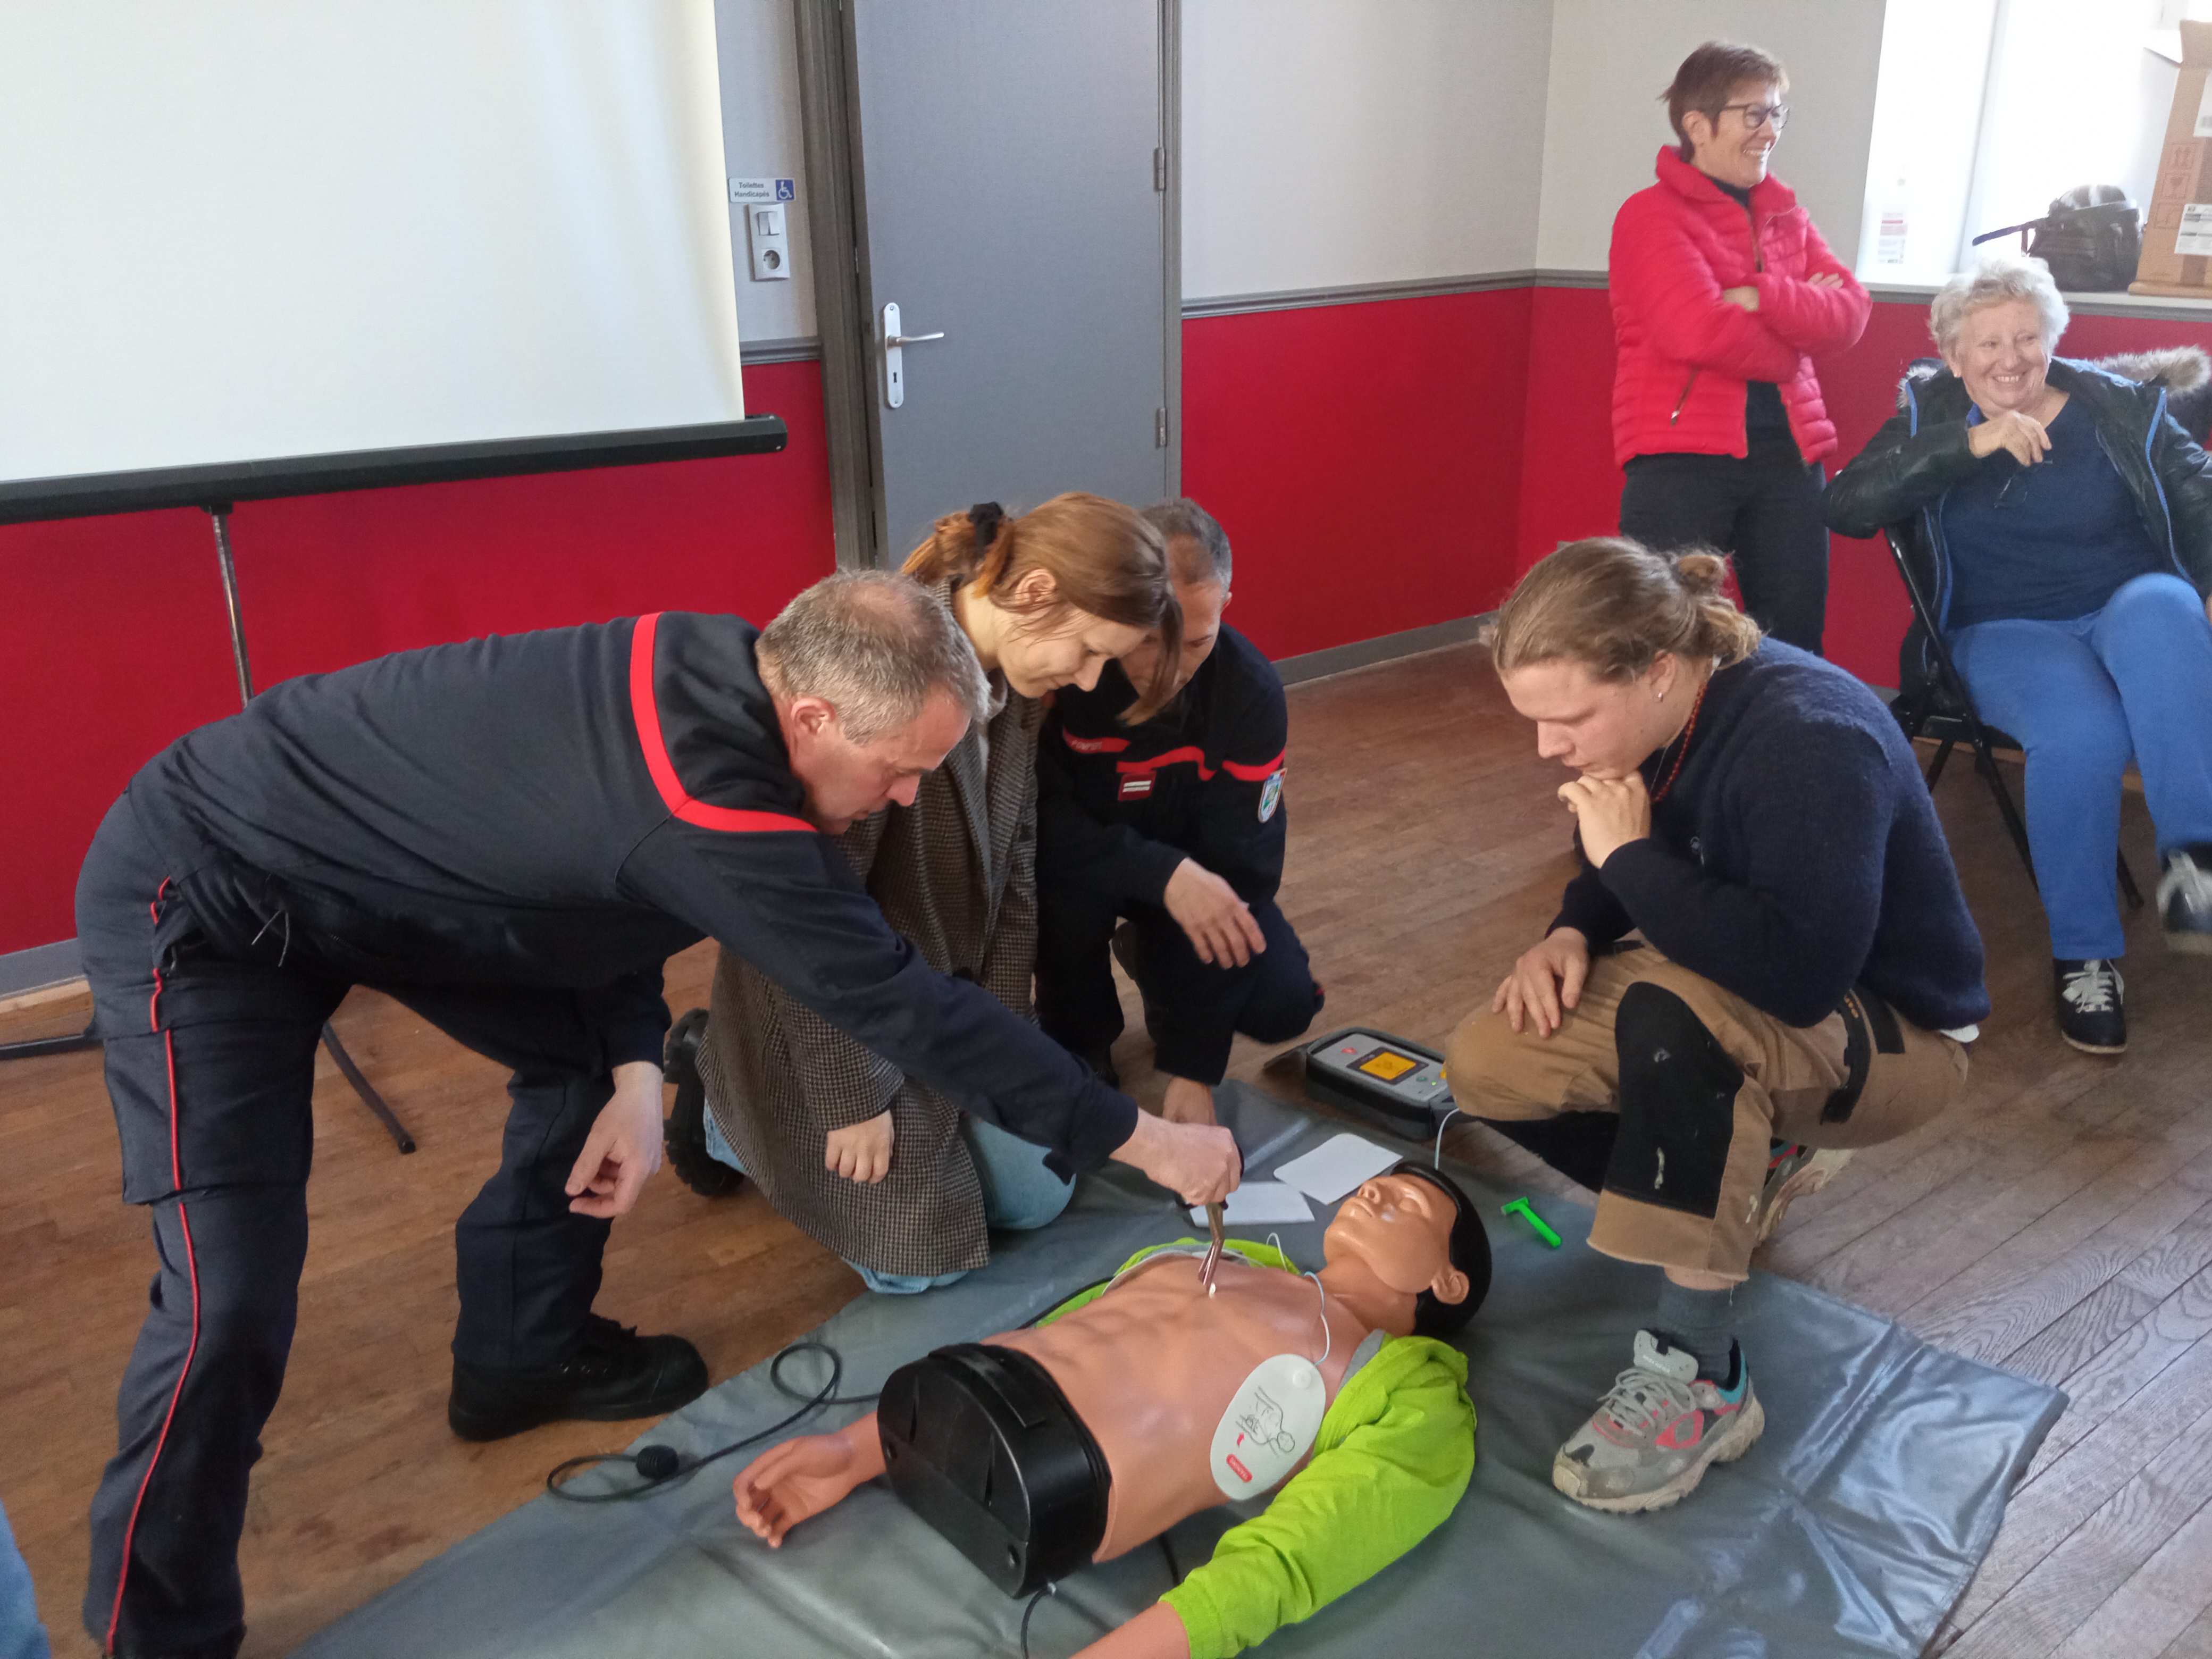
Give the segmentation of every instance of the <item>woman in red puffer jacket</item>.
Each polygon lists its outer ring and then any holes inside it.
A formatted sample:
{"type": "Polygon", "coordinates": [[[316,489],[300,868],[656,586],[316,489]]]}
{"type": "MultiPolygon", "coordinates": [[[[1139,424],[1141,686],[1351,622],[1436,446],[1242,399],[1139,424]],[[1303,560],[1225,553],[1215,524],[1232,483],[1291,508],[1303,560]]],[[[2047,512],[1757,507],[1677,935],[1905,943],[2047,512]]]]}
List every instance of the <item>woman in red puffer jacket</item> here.
{"type": "Polygon", "coordinates": [[[1775,638],[1819,653],[1825,619],[1829,546],[1819,503],[1826,477],[1820,462],[1838,447],[1809,358],[1857,342],[1871,302],[1766,163],[1788,112],[1778,100],[1789,83],[1780,63],[1755,47],[1709,41],[1683,62],[1665,96],[1680,147],[1658,152],[1656,184],[1628,198],[1615,218],[1608,272],[1618,352],[1613,408],[1616,459],[1626,471],[1620,511],[1621,532],[1656,549],[1707,546],[1732,554],[1746,611],[1775,638]]]}

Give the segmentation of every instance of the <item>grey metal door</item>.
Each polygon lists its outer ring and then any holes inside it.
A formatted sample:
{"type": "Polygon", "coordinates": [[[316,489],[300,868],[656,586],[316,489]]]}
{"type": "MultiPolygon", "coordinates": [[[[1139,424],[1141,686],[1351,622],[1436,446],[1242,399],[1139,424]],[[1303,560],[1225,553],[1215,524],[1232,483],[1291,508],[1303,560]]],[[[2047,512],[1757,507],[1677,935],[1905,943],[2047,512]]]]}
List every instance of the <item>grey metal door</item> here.
{"type": "Polygon", "coordinates": [[[1087,489],[1143,506],[1172,486],[1170,307],[1168,125],[1163,115],[1162,9],[1158,0],[848,0],[857,314],[864,336],[876,559],[893,564],[921,539],[934,517],[988,499],[1022,509],[1064,489],[1087,489]],[[943,336],[903,347],[896,407],[887,374],[883,319],[895,303],[903,336],[943,336]]]}

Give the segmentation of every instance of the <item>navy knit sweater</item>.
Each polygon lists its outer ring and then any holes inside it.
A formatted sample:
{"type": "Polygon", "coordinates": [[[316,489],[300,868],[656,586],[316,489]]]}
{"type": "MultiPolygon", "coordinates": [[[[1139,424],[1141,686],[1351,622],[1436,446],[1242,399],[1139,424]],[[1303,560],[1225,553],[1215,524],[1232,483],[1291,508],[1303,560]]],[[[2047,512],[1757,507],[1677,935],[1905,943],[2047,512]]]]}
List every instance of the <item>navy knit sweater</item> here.
{"type": "MultiPolygon", "coordinates": [[[[1656,949],[1789,1025],[1810,1027],[1834,1012],[1854,984],[1874,991],[1905,1018],[1927,1030],[1974,1024],[1989,1015],[1981,942],[1960,890],[1949,851],[1913,755],[1893,717],[1864,686],[1838,668],[1788,645],[1769,640],[1753,656],[1712,676],[1679,775],[1654,811],[1651,836],[1618,848],[1601,869],[1587,865],[1568,888],[1554,927],[1574,927],[1596,945],[1638,929],[1656,949]]],[[[1644,763],[1646,783],[1656,784],[1657,754],[1644,763]]]]}

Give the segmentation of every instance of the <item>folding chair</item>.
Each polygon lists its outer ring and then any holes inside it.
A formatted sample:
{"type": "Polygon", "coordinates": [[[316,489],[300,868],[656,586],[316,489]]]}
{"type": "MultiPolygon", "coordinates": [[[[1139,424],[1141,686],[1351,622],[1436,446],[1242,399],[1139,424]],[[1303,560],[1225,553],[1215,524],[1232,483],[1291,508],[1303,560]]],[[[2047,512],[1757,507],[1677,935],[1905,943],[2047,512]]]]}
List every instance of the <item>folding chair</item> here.
{"type": "MultiPolygon", "coordinates": [[[[1996,739],[2003,738],[2008,747],[2022,748],[2017,740],[1986,727],[1935,619],[1935,614],[1895,535],[1885,528],[1882,535],[1908,596],[1917,628],[1923,636],[1923,665],[1933,664],[1935,673],[1923,675],[1918,686],[1901,690],[1890,706],[1909,741],[1929,736],[1938,740],[1938,749],[1926,772],[1926,782],[1932,793],[1954,748],[1963,740],[1973,750],[1976,770],[1984,778],[2033,884],[2037,878],[2024,822],[1992,755],[1996,739]]],[[[2139,909],[2145,903],[2123,852],[2117,858],[2118,883],[2130,907],[2139,909]]]]}

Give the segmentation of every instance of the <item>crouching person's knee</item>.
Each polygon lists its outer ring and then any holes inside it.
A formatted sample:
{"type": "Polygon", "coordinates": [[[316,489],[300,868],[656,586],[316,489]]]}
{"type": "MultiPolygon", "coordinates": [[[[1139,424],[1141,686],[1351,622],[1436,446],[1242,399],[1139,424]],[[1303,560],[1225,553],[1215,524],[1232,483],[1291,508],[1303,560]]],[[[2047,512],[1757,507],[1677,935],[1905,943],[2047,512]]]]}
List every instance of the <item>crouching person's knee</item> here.
{"type": "Polygon", "coordinates": [[[1485,1008],[1468,1016],[1452,1034],[1445,1047],[1448,1075],[1455,1105],[1473,1117],[1506,1119],[1548,1115],[1561,1109],[1561,1103],[1543,1084],[1544,1056],[1533,1051],[1540,1039],[1532,1032],[1515,1032],[1504,1016],[1485,1008]]]}

